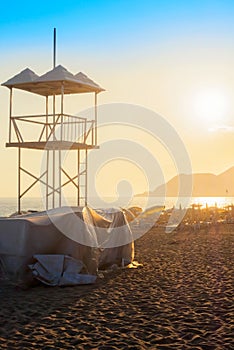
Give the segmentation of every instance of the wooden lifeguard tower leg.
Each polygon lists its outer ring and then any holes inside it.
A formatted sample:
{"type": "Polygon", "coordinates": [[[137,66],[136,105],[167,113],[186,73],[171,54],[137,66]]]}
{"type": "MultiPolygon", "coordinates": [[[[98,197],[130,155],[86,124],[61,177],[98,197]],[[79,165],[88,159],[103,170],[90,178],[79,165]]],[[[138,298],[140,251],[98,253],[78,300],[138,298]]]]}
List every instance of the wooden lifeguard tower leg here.
{"type": "Polygon", "coordinates": [[[78,183],[77,198],[77,202],[78,206],[86,206],[87,204],[87,196],[88,198],[87,185],[88,187],[87,181],[88,159],[87,157],[88,153],[87,149],[82,151],[84,151],[84,159],[81,159],[81,154],[80,156],[81,150],[78,150],[78,183]]]}
{"type": "Polygon", "coordinates": [[[21,150],[19,146],[18,151],[18,214],[22,213],[21,212],[21,150]]]}

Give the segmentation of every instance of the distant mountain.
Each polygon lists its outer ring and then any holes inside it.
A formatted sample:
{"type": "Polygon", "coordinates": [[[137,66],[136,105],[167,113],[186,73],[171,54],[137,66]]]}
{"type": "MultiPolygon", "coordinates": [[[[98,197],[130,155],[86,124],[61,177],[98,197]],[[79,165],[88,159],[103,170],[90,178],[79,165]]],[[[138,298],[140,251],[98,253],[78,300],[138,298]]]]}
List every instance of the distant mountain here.
{"type": "MultiPolygon", "coordinates": [[[[192,195],[194,197],[225,197],[229,196],[234,197],[234,166],[226,171],[218,175],[207,173],[196,173],[192,175],[193,188],[192,195]]],[[[187,194],[186,188],[190,181],[190,175],[181,174],[174,177],[165,184],[158,187],[153,191],[148,194],[151,196],[160,196],[160,197],[165,195],[169,197],[174,197],[178,196],[179,183],[181,187],[180,196],[186,196],[187,194]]],[[[142,193],[137,196],[143,196],[147,195],[147,193],[142,193]]]]}

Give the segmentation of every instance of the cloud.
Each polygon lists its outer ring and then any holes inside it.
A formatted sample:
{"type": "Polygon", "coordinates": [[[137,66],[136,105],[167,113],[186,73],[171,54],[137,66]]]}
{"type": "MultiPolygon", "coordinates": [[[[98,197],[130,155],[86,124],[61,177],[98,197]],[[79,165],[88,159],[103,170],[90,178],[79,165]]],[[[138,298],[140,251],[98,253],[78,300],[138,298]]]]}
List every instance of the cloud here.
{"type": "Polygon", "coordinates": [[[211,127],[207,130],[210,132],[215,132],[230,133],[234,133],[234,126],[226,125],[216,125],[211,127]]]}

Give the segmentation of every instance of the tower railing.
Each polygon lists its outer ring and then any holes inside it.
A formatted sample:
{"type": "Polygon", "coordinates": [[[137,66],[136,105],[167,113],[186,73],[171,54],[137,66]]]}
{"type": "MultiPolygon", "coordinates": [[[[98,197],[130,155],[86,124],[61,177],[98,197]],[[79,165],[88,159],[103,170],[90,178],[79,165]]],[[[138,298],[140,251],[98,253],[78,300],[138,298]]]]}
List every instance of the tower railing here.
{"type": "Polygon", "coordinates": [[[54,141],[59,142],[57,141],[81,144],[96,147],[96,135],[97,129],[95,120],[88,120],[82,117],[58,113],[60,114],[37,115],[15,116],[11,116],[11,125],[9,137],[9,144],[14,143],[18,143],[20,144],[28,142],[43,143],[54,141]]]}

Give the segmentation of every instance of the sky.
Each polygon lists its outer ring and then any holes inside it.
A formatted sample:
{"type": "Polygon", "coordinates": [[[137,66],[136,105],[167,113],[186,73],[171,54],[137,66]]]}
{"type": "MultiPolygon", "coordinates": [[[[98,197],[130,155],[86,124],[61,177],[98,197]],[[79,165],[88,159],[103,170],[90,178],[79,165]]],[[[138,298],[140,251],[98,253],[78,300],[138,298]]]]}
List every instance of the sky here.
{"type": "MultiPolygon", "coordinates": [[[[218,174],[233,166],[234,124],[234,1],[217,1],[156,1],[122,1],[61,1],[51,2],[43,1],[12,1],[10,6],[5,2],[0,3],[0,45],[1,59],[0,82],[4,82],[27,67],[40,75],[52,69],[53,35],[53,28],[57,27],[57,64],[61,64],[74,74],[81,70],[107,90],[99,95],[99,104],[110,104],[115,103],[137,105],[162,116],[176,132],[182,141],[190,159],[193,172],[208,172],[218,174]]],[[[100,130],[99,143],[109,142],[119,137],[131,140],[150,152],[161,169],[162,176],[149,179],[140,165],[133,162],[122,159],[100,164],[97,181],[100,191],[105,195],[112,194],[118,182],[122,180],[129,180],[135,193],[155,188],[162,179],[168,180],[178,172],[178,166],[162,143],[145,136],[139,136],[139,130],[135,133],[125,127],[116,132],[111,129],[106,132],[100,130]]],[[[8,137],[9,107],[9,93],[7,87],[0,87],[0,116],[1,120],[0,139],[1,178],[0,187],[0,197],[17,196],[17,149],[4,148],[8,137]]],[[[18,114],[37,113],[44,107],[39,97],[15,91],[13,113],[18,114]]],[[[75,113],[89,106],[92,99],[84,95],[84,102],[80,97],[69,97],[66,106],[69,113],[75,113]]],[[[38,161],[32,152],[25,153],[25,159],[36,167],[38,161]]],[[[133,117],[132,128],[135,122],[133,117]]]]}

